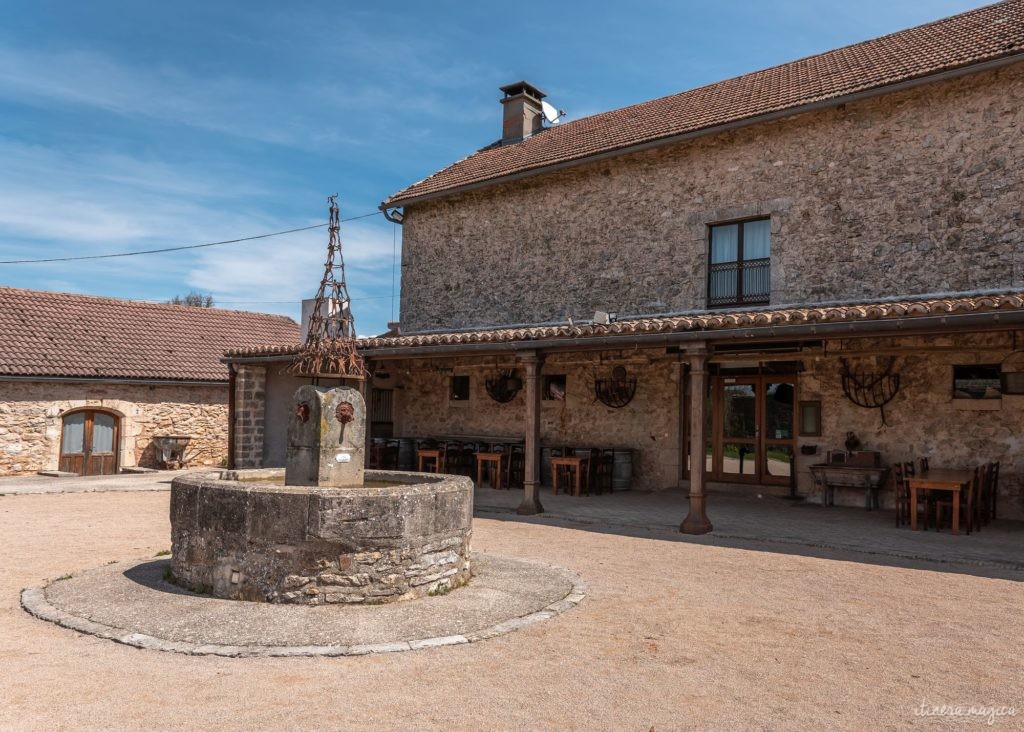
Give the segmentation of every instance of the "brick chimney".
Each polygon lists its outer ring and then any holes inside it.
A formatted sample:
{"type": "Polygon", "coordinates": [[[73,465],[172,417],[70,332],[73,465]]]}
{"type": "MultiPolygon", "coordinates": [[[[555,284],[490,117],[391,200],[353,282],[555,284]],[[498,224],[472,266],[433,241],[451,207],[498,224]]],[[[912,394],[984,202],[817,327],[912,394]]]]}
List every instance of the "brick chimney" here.
{"type": "Polygon", "coordinates": [[[541,101],[546,95],[538,89],[525,81],[520,81],[499,88],[505,95],[501,102],[504,108],[501,144],[513,144],[542,130],[543,113],[542,115],[541,101]]]}

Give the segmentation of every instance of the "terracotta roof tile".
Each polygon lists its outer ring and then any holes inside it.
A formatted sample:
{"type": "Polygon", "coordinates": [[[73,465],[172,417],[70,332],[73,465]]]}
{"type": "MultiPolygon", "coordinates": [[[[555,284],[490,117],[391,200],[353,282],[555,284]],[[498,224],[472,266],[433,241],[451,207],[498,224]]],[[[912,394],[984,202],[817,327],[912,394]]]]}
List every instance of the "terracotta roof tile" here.
{"type": "Polygon", "coordinates": [[[227,367],[219,361],[225,349],[238,346],[259,347],[299,340],[299,325],[283,316],[209,308],[188,307],[72,294],[0,287],[0,375],[219,381],[227,381],[227,367]]]}
{"type": "MultiPolygon", "coordinates": [[[[614,336],[627,336],[693,331],[793,325],[807,323],[827,323],[910,318],[932,315],[949,315],[1001,311],[1024,310],[1024,292],[926,299],[877,302],[799,308],[769,309],[753,311],[722,311],[673,316],[656,316],[620,320],[606,325],[588,323],[502,328],[498,329],[366,338],[359,339],[360,350],[418,347],[441,347],[480,343],[542,342],[546,340],[614,336]]],[[[299,351],[299,344],[289,343],[270,347],[236,348],[226,353],[227,358],[262,357],[293,355],[299,351]]]]}
{"type": "Polygon", "coordinates": [[[727,124],[883,87],[1003,57],[1024,54],[1024,0],[1009,0],[914,28],[651,101],[565,123],[511,145],[487,147],[386,199],[385,206],[399,205],[412,199],[453,190],[669,137],[708,130],[727,124]]]}

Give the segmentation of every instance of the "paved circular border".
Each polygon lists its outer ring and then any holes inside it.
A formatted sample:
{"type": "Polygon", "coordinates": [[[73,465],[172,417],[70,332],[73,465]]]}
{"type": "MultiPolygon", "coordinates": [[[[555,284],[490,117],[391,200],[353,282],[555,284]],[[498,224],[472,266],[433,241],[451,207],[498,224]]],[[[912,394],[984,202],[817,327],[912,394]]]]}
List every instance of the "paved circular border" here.
{"type": "MultiPolygon", "coordinates": [[[[415,650],[473,643],[503,635],[527,626],[550,619],[577,606],[586,597],[586,588],[579,576],[564,568],[532,560],[504,557],[510,560],[560,571],[572,585],[570,591],[560,599],[525,615],[510,618],[471,633],[359,645],[234,645],[172,641],[126,629],[98,623],[64,611],[50,603],[44,592],[52,581],[41,586],[23,589],[20,600],[23,609],[35,617],[75,631],[138,648],[199,656],[206,655],[237,658],[256,657],[354,656],[415,650]]],[[[143,564],[153,560],[147,559],[138,561],[143,564]]]]}

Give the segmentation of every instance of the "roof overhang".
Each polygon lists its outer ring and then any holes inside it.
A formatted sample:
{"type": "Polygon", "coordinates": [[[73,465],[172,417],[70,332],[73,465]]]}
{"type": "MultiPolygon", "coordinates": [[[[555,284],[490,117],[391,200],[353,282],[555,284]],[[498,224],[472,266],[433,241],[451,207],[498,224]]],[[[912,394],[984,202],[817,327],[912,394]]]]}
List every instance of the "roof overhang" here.
{"type": "Polygon", "coordinates": [[[227,386],[228,382],[227,376],[220,380],[190,380],[160,379],[133,377],[96,377],[45,375],[20,375],[0,374],[0,382],[34,382],[57,383],[107,384],[128,385],[167,386],[227,386]]]}
{"type": "Polygon", "coordinates": [[[944,81],[1017,63],[1024,62],[1024,52],[1015,52],[1001,57],[958,67],[848,94],[830,97],[764,114],[610,149],[596,153],[527,169],[423,194],[406,197],[390,197],[378,206],[381,211],[404,207],[536,176],[674,144],[701,137],[774,121],[814,111],[906,90],[927,84],[944,81]]]}
{"type": "MultiPolygon", "coordinates": [[[[684,346],[747,343],[751,344],[800,339],[833,339],[879,336],[902,336],[1024,328],[1024,292],[953,297],[752,311],[713,312],[628,319],[607,324],[583,323],[359,339],[360,350],[365,359],[376,361],[415,357],[505,354],[530,351],[571,351],[684,346]]],[[[260,350],[241,350],[227,353],[223,361],[234,364],[292,361],[299,345],[260,350]]]]}

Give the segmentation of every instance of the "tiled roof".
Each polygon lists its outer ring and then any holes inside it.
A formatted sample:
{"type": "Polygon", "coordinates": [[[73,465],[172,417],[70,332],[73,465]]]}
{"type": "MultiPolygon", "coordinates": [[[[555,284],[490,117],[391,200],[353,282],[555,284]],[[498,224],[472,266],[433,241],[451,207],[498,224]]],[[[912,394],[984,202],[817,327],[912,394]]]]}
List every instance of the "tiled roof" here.
{"type": "MultiPolygon", "coordinates": [[[[1024,293],[1011,293],[927,299],[752,311],[712,312],[689,315],[648,317],[622,320],[604,325],[590,323],[524,327],[386,337],[360,338],[359,343],[360,350],[418,347],[441,347],[473,344],[535,342],[542,347],[545,340],[622,336],[625,340],[628,336],[714,330],[867,321],[1002,311],[1024,311],[1024,293]]],[[[300,345],[290,343],[267,348],[240,348],[227,352],[226,357],[233,358],[292,355],[298,352],[300,345]]]]}
{"type": "Polygon", "coordinates": [[[199,308],[52,292],[0,287],[0,375],[215,381],[227,381],[227,367],[219,360],[226,349],[233,347],[265,347],[276,343],[298,341],[300,327],[292,320],[282,316],[209,308],[199,308]]]}
{"type": "Polygon", "coordinates": [[[1024,52],[1024,0],[1009,0],[907,30],[647,102],[558,125],[515,144],[487,147],[391,196],[384,205],[393,206],[423,196],[440,193],[684,134],[692,134],[764,115],[793,110],[814,103],[868,91],[1024,52]]]}

